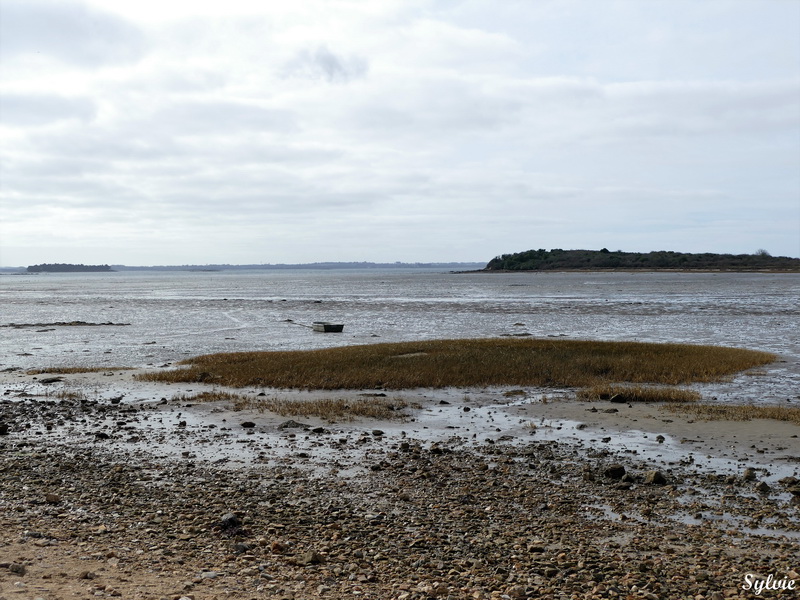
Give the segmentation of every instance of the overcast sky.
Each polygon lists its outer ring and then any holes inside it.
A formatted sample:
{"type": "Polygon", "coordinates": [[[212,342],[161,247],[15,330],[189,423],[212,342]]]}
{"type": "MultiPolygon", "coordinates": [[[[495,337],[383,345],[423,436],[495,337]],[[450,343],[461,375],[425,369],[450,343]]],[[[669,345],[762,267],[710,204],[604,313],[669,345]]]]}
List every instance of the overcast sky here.
{"type": "Polygon", "coordinates": [[[763,248],[775,255],[800,256],[800,0],[90,0],[0,0],[0,160],[0,266],[21,266],[43,262],[107,263],[128,265],[348,261],[487,261],[498,254],[541,248],[752,253],[763,248]]]}

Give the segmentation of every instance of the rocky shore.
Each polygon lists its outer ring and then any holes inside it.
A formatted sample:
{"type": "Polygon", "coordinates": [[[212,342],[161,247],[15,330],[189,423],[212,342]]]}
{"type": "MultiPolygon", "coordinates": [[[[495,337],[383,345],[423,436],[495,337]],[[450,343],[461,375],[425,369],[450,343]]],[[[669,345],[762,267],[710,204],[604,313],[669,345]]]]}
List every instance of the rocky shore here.
{"type": "Polygon", "coordinates": [[[738,449],[728,446],[737,433],[710,435],[702,449],[670,454],[670,443],[680,444],[680,431],[694,440],[693,425],[674,416],[658,418],[657,408],[617,407],[559,402],[513,401],[494,390],[417,391],[405,419],[392,422],[359,421],[333,424],[313,419],[300,422],[266,413],[233,411],[224,403],[200,406],[178,399],[186,390],[134,386],[129,375],[51,378],[6,374],[0,385],[0,599],[108,597],[170,599],[329,598],[420,599],[569,598],[723,599],[756,597],[754,583],[760,583],[763,598],[797,598],[800,536],[797,427],[765,435],[757,448],[743,438],[738,449]],[[616,442],[633,422],[653,452],[616,442]],[[710,444],[719,445],[718,462],[710,461],[710,444]]]}

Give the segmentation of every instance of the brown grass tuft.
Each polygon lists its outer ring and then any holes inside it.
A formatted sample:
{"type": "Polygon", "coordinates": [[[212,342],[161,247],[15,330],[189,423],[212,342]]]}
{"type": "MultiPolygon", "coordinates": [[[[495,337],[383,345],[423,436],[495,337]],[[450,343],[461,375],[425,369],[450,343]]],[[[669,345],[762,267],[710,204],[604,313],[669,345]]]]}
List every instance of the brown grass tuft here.
{"type": "Polygon", "coordinates": [[[695,402],[702,398],[701,394],[695,391],[683,388],[644,386],[639,385],[635,386],[606,384],[602,384],[580,390],[577,395],[578,399],[591,401],[600,400],[609,400],[622,403],[627,402],[695,402]]]}
{"type": "Polygon", "coordinates": [[[665,409],[671,412],[687,414],[702,420],[716,420],[749,421],[755,419],[770,419],[789,422],[800,425],[800,407],[745,405],[713,404],[697,404],[693,405],[679,404],[666,404],[665,409]]]}
{"type": "Polygon", "coordinates": [[[584,387],[611,382],[678,385],[693,382],[715,381],[737,372],[774,361],[775,356],[769,353],[723,347],[674,344],[501,338],[426,341],[366,345],[303,351],[256,352],[206,355],[184,361],[185,368],[137,375],[140,380],[176,382],[202,382],[234,387],[256,386],[310,389],[392,389],[459,387],[502,385],[515,386],[559,386],[584,387]]]}
{"type": "Polygon", "coordinates": [[[27,370],[24,372],[28,375],[55,374],[73,374],[86,373],[103,372],[127,370],[131,370],[133,369],[130,367],[108,366],[110,367],[53,367],[27,370]]]}
{"type": "Polygon", "coordinates": [[[302,400],[255,397],[222,390],[213,390],[192,394],[179,394],[172,397],[173,401],[184,403],[211,402],[232,402],[231,408],[236,411],[247,410],[270,411],[282,416],[319,417],[329,422],[348,421],[358,418],[369,418],[385,420],[398,420],[406,417],[402,410],[412,405],[402,399],[372,398],[363,398],[345,399],[339,398],[302,400]]]}
{"type": "Polygon", "coordinates": [[[246,400],[246,397],[240,394],[219,390],[212,390],[189,395],[190,394],[178,394],[173,396],[171,400],[178,402],[212,402],[227,401],[240,402],[246,400]]]}

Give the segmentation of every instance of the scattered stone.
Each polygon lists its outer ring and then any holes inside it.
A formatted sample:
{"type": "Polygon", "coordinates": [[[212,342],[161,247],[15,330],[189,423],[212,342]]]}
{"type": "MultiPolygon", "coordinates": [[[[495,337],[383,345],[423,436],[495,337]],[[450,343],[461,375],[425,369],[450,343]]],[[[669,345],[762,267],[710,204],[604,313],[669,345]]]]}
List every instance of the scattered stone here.
{"type": "Polygon", "coordinates": [[[613,479],[621,479],[626,474],[626,470],[624,466],[620,464],[612,464],[604,470],[603,474],[607,477],[613,479]]]}
{"type": "Polygon", "coordinates": [[[226,513],[220,520],[220,524],[222,528],[227,529],[235,528],[241,526],[241,520],[236,514],[232,513],[226,513]]]}
{"type": "Polygon", "coordinates": [[[324,557],[317,552],[313,550],[309,550],[302,555],[297,561],[298,564],[305,566],[319,564],[325,562],[324,557]]]}
{"type": "Polygon", "coordinates": [[[302,428],[306,428],[310,426],[309,425],[295,421],[290,419],[278,425],[278,429],[302,428]]]}
{"type": "Polygon", "coordinates": [[[742,477],[744,481],[755,481],[757,477],[757,473],[755,468],[749,467],[744,470],[742,477]]]}
{"type": "Polygon", "coordinates": [[[667,483],[667,479],[661,471],[657,470],[650,470],[645,473],[643,482],[646,484],[653,485],[664,485],[667,483]]]}
{"type": "MultiPolygon", "coordinates": [[[[581,446],[519,434],[510,444],[490,443],[465,415],[447,438],[415,433],[422,422],[376,436],[346,425],[329,437],[313,435],[324,430],[292,422],[309,433],[275,431],[247,440],[235,416],[226,415],[230,425],[175,430],[179,401],[157,406],[158,394],[114,408],[104,401],[20,397],[0,405],[1,419],[26,435],[0,441],[0,486],[5,498],[0,546],[10,549],[0,559],[0,577],[9,600],[17,593],[7,561],[27,564],[28,597],[36,598],[41,564],[67,551],[71,557],[68,576],[52,571],[52,584],[64,584],[88,597],[134,597],[138,574],[151,573],[155,582],[147,597],[175,600],[196,597],[331,598],[356,598],[510,600],[526,598],[698,598],[717,600],[741,596],[742,573],[776,564],[784,577],[796,554],[793,540],[779,541],[784,532],[797,530],[797,507],[787,503],[788,492],[800,496],[800,480],[786,477],[774,486],[783,493],[750,493],[756,481],[737,490],[743,475],[729,477],[668,455],[654,462],[614,445],[581,446]],[[132,448],[126,435],[113,434],[105,444],[92,443],[94,431],[115,431],[163,418],[165,434],[152,433],[147,423],[141,425],[143,443],[170,443],[170,454],[132,448]],[[77,443],[33,437],[48,422],[75,436],[77,443]],[[237,461],[213,450],[238,443],[251,461],[237,461]],[[744,526],[733,531],[728,520],[713,517],[718,507],[744,526]],[[775,530],[775,537],[753,534],[758,522],[775,530]],[[659,489],[636,484],[665,482],[687,484],[659,489]]],[[[786,474],[778,458],[772,471],[786,474]]],[[[764,471],[753,457],[754,473],[764,471]]]]}
{"type": "Polygon", "coordinates": [[[759,481],[754,487],[754,489],[758,492],[763,494],[767,494],[771,491],[771,487],[764,481],[759,481]]]}

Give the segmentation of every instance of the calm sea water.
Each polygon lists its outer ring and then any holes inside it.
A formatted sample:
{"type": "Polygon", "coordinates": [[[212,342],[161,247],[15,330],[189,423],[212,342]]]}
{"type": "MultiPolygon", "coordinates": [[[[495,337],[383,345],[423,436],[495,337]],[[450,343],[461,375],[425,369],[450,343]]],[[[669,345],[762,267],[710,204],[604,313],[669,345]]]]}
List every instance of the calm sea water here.
{"type": "Polygon", "coordinates": [[[782,358],[759,376],[743,376],[710,390],[716,397],[763,402],[800,402],[800,276],[791,274],[651,273],[451,274],[440,270],[333,270],[181,272],[129,272],[0,276],[0,325],[30,324],[24,328],[0,327],[0,369],[74,365],[129,366],[161,365],[199,354],[229,351],[299,349],[419,339],[485,337],[522,334],[588,339],[694,343],[738,346],[775,352],[782,358]],[[307,326],[317,319],[345,323],[342,334],[317,334],[307,326]],[[76,327],[49,325],[61,321],[126,324],[76,327]]]}

